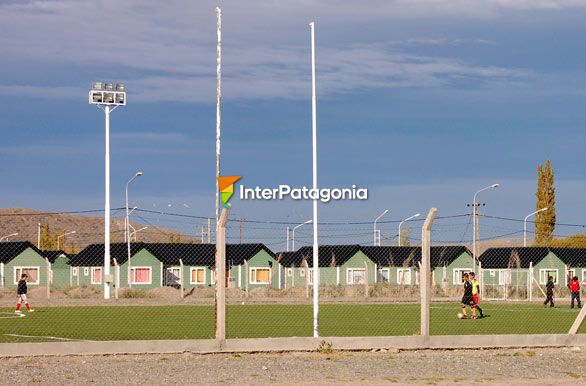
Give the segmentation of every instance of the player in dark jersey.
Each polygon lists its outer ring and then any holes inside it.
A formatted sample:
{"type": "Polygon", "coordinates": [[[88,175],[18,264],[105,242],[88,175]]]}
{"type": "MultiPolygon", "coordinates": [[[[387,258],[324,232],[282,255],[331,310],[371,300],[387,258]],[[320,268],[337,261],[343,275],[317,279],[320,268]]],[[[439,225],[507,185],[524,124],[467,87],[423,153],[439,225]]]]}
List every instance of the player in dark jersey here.
{"type": "Polygon", "coordinates": [[[548,276],[548,281],[546,287],[546,299],[543,306],[547,306],[548,302],[550,305],[550,307],[554,307],[554,297],[555,285],[552,276],[548,276]]]}
{"type": "Polygon", "coordinates": [[[464,293],[461,302],[461,306],[463,315],[463,319],[467,318],[466,306],[470,307],[472,314],[472,319],[476,319],[474,302],[472,294],[472,288],[473,290],[472,284],[469,280],[469,276],[467,272],[463,276],[464,293]]]}

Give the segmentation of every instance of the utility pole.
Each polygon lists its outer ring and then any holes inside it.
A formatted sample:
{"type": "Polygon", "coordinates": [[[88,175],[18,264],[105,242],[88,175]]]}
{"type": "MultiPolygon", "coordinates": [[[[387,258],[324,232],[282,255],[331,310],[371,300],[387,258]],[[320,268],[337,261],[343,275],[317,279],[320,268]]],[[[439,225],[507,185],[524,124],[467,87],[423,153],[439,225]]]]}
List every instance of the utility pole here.
{"type": "Polygon", "coordinates": [[[242,238],[243,223],[244,219],[240,219],[239,226],[239,238],[240,244],[242,244],[242,240],[243,236],[242,238]]]}

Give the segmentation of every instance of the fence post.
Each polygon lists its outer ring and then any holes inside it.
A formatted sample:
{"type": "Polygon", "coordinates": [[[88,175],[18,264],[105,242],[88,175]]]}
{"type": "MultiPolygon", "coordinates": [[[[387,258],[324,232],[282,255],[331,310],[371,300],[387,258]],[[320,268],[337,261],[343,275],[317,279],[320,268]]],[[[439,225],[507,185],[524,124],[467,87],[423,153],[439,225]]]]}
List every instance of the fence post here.
{"type": "Polygon", "coordinates": [[[216,233],[216,253],[215,257],[216,275],[216,297],[215,301],[216,309],[216,339],[222,341],[226,339],[226,315],[225,292],[226,282],[225,284],[226,248],[226,226],[230,212],[230,208],[224,208],[221,213],[217,226],[216,233]]]}
{"type": "Polygon", "coordinates": [[[308,265],[307,260],[303,260],[304,267],[305,271],[305,278],[306,294],[306,298],[309,298],[309,269],[308,265]]]}
{"type": "Polygon", "coordinates": [[[114,258],[113,257],[114,269],[114,285],[115,299],[118,299],[119,297],[118,291],[119,283],[119,266],[116,259],[114,258]]]}
{"type": "Polygon", "coordinates": [[[478,294],[480,299],[482,299],[484,292],[484,275],[482,267],[482,264],[479,260],[478,267],[478,272],[477,272],[480,283],[480,293],[478,294]]]}
{"type": "Polygon", "coordinates": [[[249,273],[248,264],[247,260],[244,260],[244,264],[245,270],[244,274],[245,286],[245,294],[247,298],[249,295],[249,273]]]}
{"type": "Polygon", "coordinates": [[[51,274],[51,265],[48,258],[45,258],[46,262],[46,267],[47,285],[46,291],[47,293],[47,299],[50,299],[50,292],[51,274]]]}
{"type": "Polygon", "coordinates": [[[183,299],[184,297],[184,265],[182,259],[179,259],[180,269],[180,298],[183,299]]]}
{"type": "Polygon", "coordinates": [[[422,238],[421,269],[420,279],[421,315],[420,324],[421,322],[421,335],[424,337],[428,337],[430,328],[430,312],[431,290],[430,282],[431,256],[431,228],[437,213],[437,208],[431,208],[422,227],[422,238]]]}
{"type": "Polygon", "coordinates": [[[365,287],[364,289],[365,293],[365,297],[368,298],[369,296],[369,286],[368,265],[366,261],[364,262],[365,270],[365,287]]]}
{"type": "Polygon", "coordinates": [[[531,303],[532,299],[532,292],[533,282],[533,262],[530,262],[529,264],[528,279],[528,294],[529,300],[531,303]]]}

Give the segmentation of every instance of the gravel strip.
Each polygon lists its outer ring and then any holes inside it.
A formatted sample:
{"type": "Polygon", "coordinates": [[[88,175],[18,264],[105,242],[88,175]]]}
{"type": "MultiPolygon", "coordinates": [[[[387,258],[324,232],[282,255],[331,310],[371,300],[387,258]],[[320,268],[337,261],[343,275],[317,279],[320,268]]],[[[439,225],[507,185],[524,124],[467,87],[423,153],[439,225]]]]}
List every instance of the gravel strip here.
{"type": "Polygon", "coordinates": [[[586,348],[542,349],[454,350],[441,350],[354,352],[254,354],[224,354],[202,355],[188,353],[180,354],[85,356],[26,358],[0,358],[0,384],[14,384],[18,379],[41,385],[65,384],[70,385],[85,383],[107,385],[220,384],[224,385],[281,384],[311,385],[346,384],[419,384],[442,385],[450,384],[565,385],[586,384],[586,348]]]}

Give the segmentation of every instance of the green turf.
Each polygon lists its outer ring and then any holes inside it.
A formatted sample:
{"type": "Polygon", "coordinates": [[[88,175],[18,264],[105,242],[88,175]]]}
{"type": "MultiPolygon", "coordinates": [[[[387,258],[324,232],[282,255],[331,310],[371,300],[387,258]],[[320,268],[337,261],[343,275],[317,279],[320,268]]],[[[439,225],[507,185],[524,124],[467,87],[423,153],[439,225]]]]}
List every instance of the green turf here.
{"type": "MultiPolygon", "coordinates": [[[[214,310],[212,306],[140,306],[116,307],[61,307],[39,308],[34,313],[23,318],[11,318],[12,309],[0,309],[0,342],[55,341],[59,338],[90,340],[182,339],[201,339],[212,338],[214,334],[214,310]]],[[[475,320],[460,320],[455,316],[459,311],[458,305],[443,303],[433,303],[431,311],[431,334],[439,335],[486,334],[522,334],[567,333],[578,312],[567,307],[544,308],[539,305],[512,303],[488,303],[484,305],[487,318],[475,320]]],[[[416,335],[419,331],[419,306],[415,304],[326,304],[320,306],[320,336],[377,336],[416,335]]],[[[312,307],[308,305],[241,305],[227,306],[227,337],[234,338],[301,336],[312,336],[312,307]]],[[[586,333],[586,326],[582,326],[580,333],[586,333]]]]}

